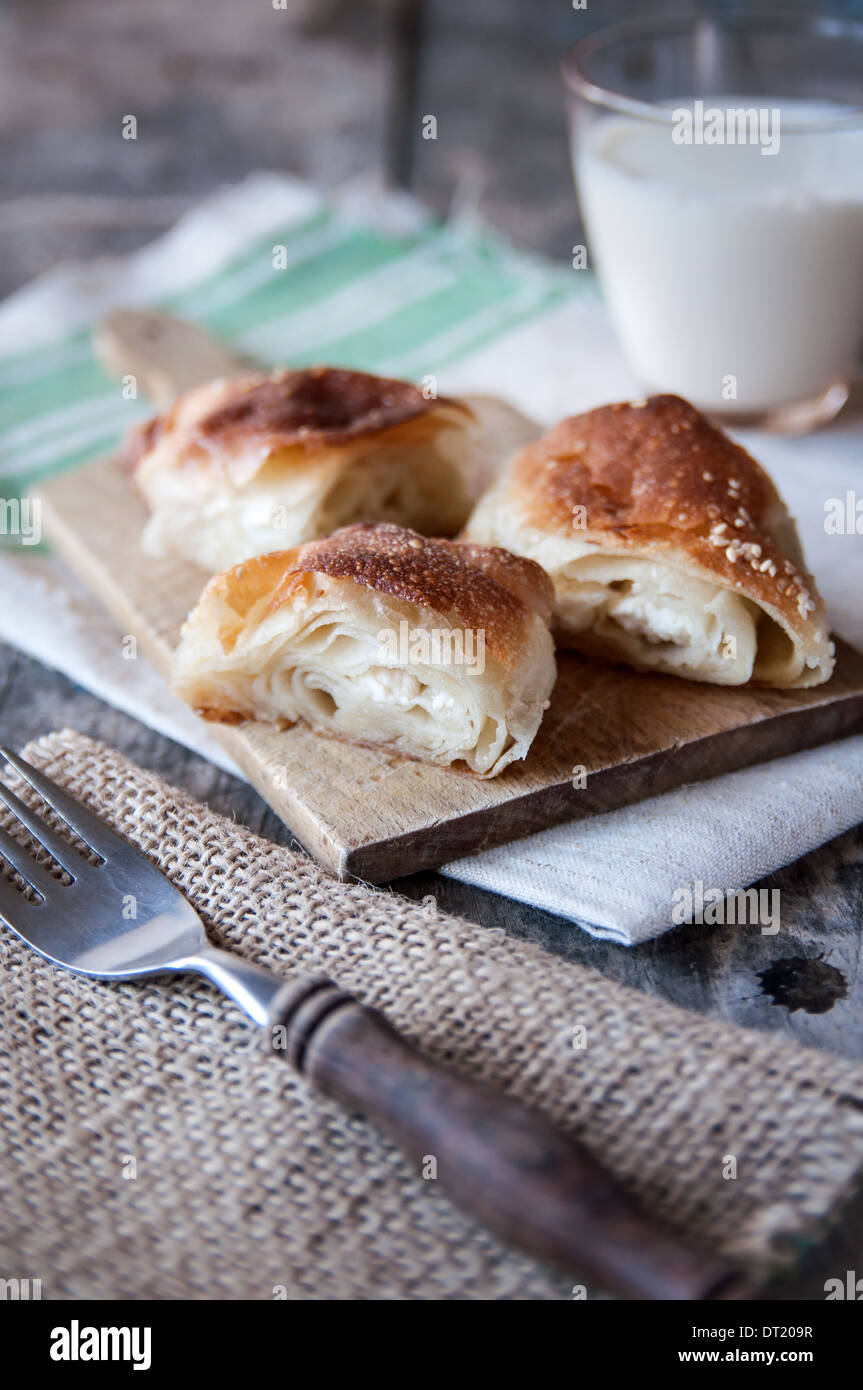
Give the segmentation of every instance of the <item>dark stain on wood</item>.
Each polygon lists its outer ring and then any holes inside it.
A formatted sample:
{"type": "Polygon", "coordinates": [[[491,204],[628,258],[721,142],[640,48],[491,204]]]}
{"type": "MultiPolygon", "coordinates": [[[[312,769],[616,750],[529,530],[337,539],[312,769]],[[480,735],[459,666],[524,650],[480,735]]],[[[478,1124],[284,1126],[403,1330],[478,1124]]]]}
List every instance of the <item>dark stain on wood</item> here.
{"type": "Polygon", "coordinates": [[[770,997],[774,1005],[785,1007],[791,1012],[801,1009],[813,1014],[827,1013],[840,1000],[847,996],[848,990],[846,978],[839,969],[826,962],[819,956],[813,957],[794,956],[779,959],[758,974],[762,993],[770,997]]]}

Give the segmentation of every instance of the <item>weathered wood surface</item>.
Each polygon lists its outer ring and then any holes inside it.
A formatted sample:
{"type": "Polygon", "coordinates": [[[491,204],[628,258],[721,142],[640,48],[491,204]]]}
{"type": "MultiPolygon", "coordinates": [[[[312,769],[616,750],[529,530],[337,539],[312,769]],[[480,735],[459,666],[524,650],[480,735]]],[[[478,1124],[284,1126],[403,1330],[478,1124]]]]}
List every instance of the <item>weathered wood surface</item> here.
{"type": "MultiPolygon", "coordinates": [[[[391,72],[381,9],[344,0],[298,0],[276,33],[269,4],[246,6],[239,25],[235,0],[207,0],[206,6],[163,0],[120,6],[113,0],[6,0],[0,8],[0,153],[4,197],[0,210],[0,293],[8,293],[58,260],[126,251],[153,238],[205,192],[259,167],[285,169],[329,187],[362,170],[383,173],[390,149],[397,148],[414,190],[443,214],[457,196],[518,242],[561,259],[578,237],[558,74],[559,51],[589,25],[619,18],[624,0],[607,0],[576,15],[565,0],[426,0],[418,89],[412,102],[399,104],[395,129],[387,130],[391,72]],[[139,114],[144,136],[134,148],[119,139],[120,120],[129,110],[139,114]],[[430,112],[440,116],[438,141],[422,141],[417,117],[430,112]]],[[[441,909],[536,940],[550,951],[677,1003],[848,1056],[863,1058],[861,940],[863,917],[863,827],[859,827],[760,884],[782,890],[782,931],[773,938],[732,927],[684,926],[633,950],[594,940],[558,918],[429,872],[396,881],[395,888],[420,899],[432,894],[441,909]],[[763,972],[777,993],[765,992],[763,972]]],[[[105,740],[220,811],[285,844],[291,834],[255,791],[19,653],[0,646],[0,730],[12,746],[65,724],[105,740]]],[[[834,1257],[833,1274],[856,1266],[861,1224],[857,1222],[834,1257]]]]}
{"type": "Polygon", "coordinates": [[[238,6],[235,0],[206,0],[206,4],[159,0],[131,6],[111,0],[5,0],[0,7],[0,160],[4,172],[0,216],[0,295],[61,260],[125,252],[148,242],[209,190],[244,178],[252,168],[286,170],[330,188],[363,170],[381,171],[390,80],[385,19],[381,7],[338,0],[289,0],[286,10],[275,11],[270,0],[238,6]],[[138,140],[123,141],[120,126],[126,113],[138,118],[138,140]]]}
{"type": "Polygon", "coordinates": [[[606,0],[576,12],[567,0],[330,0],[288,0],[279,12],[266,0],[244,6],[240,20],[236,0],[148,0],[147,5],[119,5],[113,0],[6,0],[0,6],[0,161],[4,172],[0,213],[0,294],[5,294],[59,260],[128,251],[147,242],[208,190],[243,178],[251,168],[286,170],[330,188],[357,174],[396,175],[440,214],[479,205],[483,218],[526,246],[568,262],[578,223],[563,115],[560,53],[590,29],[625,16],[629,0],[606,0]],[[120,124],[125,113],[137,115],[140,138],[123,142],[120,124]],[[422,139],[422,116],[438,117],[438,139],[422,139]]]}
{"type": "MultiPolygon", "coordinates": [[[[5,171],[0,223],[0,293],[7,293],[59,259],[120,252],[147,242],[207,190],[242,177],[252,166],[289,170],[327,186],[364,169],[384,173],[388,149],[410,145],[411,158],[400,157],[414,190],[444,213],[460,184],[466,202],[479,190],[481,213],[517,241],[560,258],[577,235],[558,74],[559,51],[589,26],[621,18],[626,0],[608,0],[579,14],[557,0],[425,0],[418,91],[395,105],[395,129],[388,132],[391,69],[383,7],[340,0],[298,0],[284,15],[276,44],[269,5],[251,6],[237,26],[235,0],[209,0],[206,7],[153,0],[146,6],[119,6],[112,0],[7,0],[0,9],[0,153],[5,171]],[[146,136],[134,149],[119,139],[120,118],[130,110],[139,113],[146,136]],[[437,142],[423,141],[417,118],[430,111],[444,117],[437,142]]],[[[598,942],[559,919],[429,872],[398,882],[398,889],[420,897],[434,894],[441,908],[536,939],[552,951],[591,964],[613,977],[689,1006],[850,1055],[863,1056],[861,954],[863,911],[863,831],[862,826],[764,882],[782,890],[783,930],[777,939],[726,927],[682,927],[633,951],[598,942]],[[843,1000],[815,984],[803,1007],[791,1009],[763,993],[758,972],[796,958],[827,963],[840,971],[848,992],[843,1000]]],[[[75,687],[61,676],[6,648],[0,652],[0,723],[13,745],[64,723],[105,739],[200,797],[280,841],[291,836],[254,790],[75,687]]]]}

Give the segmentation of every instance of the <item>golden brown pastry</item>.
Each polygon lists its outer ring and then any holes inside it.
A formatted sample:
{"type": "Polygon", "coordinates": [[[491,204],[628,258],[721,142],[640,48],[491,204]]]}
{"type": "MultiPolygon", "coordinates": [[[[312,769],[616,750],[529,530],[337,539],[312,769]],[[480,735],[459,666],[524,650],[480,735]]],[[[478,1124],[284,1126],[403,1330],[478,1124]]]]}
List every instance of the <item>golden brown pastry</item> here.
{"type": "Polygon", "coordinates": [[[683,399],[665,395],[639,402],[610,405],[564,420],[539,441],[525,448],[480,502],[466,527],[465,540],[506,547],[541,563],[556,587],[555,625],[562,643],[608,659],[702,681],[733,685],[752,680],[775,687],[810,687],[830,679],[834,660],[821,599],[805,567],[794,523],[768,475],[749,455],[683,399]]]}
{"type": "Polygon", "coordinates": [[[461,764],[482,777],[495,776],[516,759],[524,758],[536,733],[557,674],[548,626],[553,600],[552,584],[538,565],[504,551],[424,538],[415,532],[390,525],[356,525],[296,548],[251,559],[211,579],[185,624],[175,661],[173,689],[205,718],[223,722],[257,719],[286,726],[302,718],[315,730],[444,765],[461,764]]]}
{"type": "Polygon", "coordinates": [[[488,479],[481,474],[482,448],[474,413],[465,403],[445,398],[428,399],[412,384],[350,370],[320,367],[212,382],[184,393],[167,414],[135,430],[121,456],[151,512],[142,543],[148,554],[176,554],[218,571],[251,556],[288,547],[357,521],[389,521],[444,535],[456,533],[488,479]]]}

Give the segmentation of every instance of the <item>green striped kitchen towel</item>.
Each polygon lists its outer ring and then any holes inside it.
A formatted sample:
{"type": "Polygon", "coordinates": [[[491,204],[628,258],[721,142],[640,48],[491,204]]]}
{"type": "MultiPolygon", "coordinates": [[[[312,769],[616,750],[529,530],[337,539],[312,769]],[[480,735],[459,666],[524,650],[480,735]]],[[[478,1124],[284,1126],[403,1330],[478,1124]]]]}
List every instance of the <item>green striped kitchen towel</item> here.
{"type": "MultiPolygon", "coordinates": [[[[361,222],[344,203],[325,203],[304,185],[282,177],[258,175],[248,180],[240,217],[235,189],[229,227],[210,214],[205,227],[197,210],[157,244],[129,260],[129,273],[117,276],[117,263],[96,263],[86,287],[77,282],[62,312],[63,330],[51,337],[51,318],[32,341],[34,291],[24,291],[17,322],[15,301],[0,311],[5,338],[0,346],[0,486],[6,499],[27,489],[32,483],[110,450],[124,431],[150,411],[146,399],[129,399],[93,357],[90,326],[112,303],[145,304],[195,320],[251,358],[270,365],[326,362],[417,379],[440,368],[575,292],[574,274],[508,247],[500,238],[429,220],[398,199],[378,199],[377,214],[361,222]]],[[[64,270],[52,287],[62,297],[64,270]]]]}
{"type": "MultiPolygon", "coordinates": [[[[408,200],[356,191],[326,203],[298,181],[275,175],[258,175],[208,199],[155,243],[123,259],[61,267],[0,305],[0,500],[37,479],[110,449],[120,433],[149,410],[145,401],[125,399],[119,384],[102,372],[90,353],[89,328],[112,306],[156,305],[197,320],[265,363],[329,361],[414,377],[439,373],[443,391],[497,393],[542,423],[641,391],[619,354],[592,277],[512,251],[497,238],[431,222],[408,200]]],[[[670,928],[672,895],[678,885],[700,881],[726,889],[747,885],[857,822],[863,815],[863,736],[677,791],[639,805],[565,824],[446,866],[443,872],[493,892],[527,901],[612,941],[634,945],[670,928]]],[[[171,696],[145,659],[125,661],[114,622],[54,558],[24,545],[0,550],[0,638],[57,668],[107,701],[218,762],[225,758],[201,722],[171,696]]],[[[797,441],[757,439],[756,452],[781,483],[834,622],[846,637],[863,645],[863,618],[857,596],[863,586],[863,542],[852,536],[844,547],[824,532],[820,493],[842,496],[859,475],[861,428],[851,415],[828,430],[797,441]]]]}

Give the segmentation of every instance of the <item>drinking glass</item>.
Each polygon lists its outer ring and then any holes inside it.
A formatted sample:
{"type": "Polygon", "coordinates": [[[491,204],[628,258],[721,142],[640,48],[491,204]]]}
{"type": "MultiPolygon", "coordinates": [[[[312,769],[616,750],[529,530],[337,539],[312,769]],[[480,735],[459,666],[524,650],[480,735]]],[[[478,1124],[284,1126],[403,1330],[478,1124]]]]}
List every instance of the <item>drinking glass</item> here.
{"type": "Polygon", "coordinates": [[[678,393],[723,422],[802,432],[833,417],[846,400],[863,339],[863,24],[849,20],[776,13],[637,20],[600,30],[573,47],[564,64],[574,170],[589,252],[624,353],[646,389],[678,393]]]}

